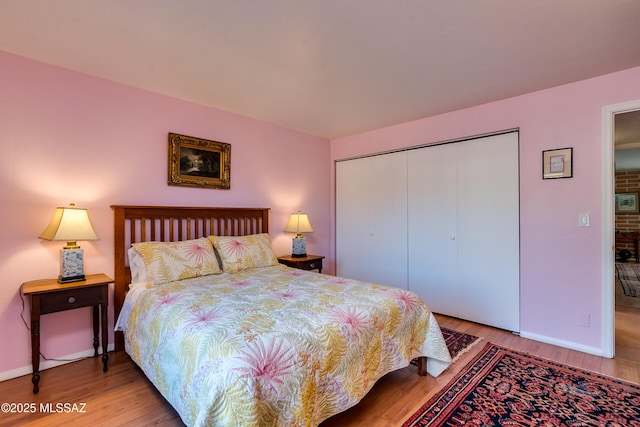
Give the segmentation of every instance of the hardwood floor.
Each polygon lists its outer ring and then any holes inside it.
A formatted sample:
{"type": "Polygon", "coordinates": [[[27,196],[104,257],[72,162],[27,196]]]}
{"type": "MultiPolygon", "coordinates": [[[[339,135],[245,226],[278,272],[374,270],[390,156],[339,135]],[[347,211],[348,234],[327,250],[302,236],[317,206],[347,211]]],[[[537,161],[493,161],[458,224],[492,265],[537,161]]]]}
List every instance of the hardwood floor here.
{"type": "MultiPolygon", "coordinates": [[[[32,395],[31,375],[0,382],[0,403],[35,404],[36,413],[0,413],[0,426],[37,426],[102,425],[109,426],[132,425],[183,426],[175,412],[124,353],[110,354],[108,373],[103,373],[100,358],[93,358],[42,371],[39,395],[32,395]],[[40,404],[77,404],[76,408],[84,412],[47,413],[40,410],[40,404]]],[[[634,327],[640,318],[640,309],[635,311],[625,310],[616,320],[621,329],[617,331],[619,357],[608,359],[525,339],[505,331],[445,316],[436,316],[441,326],[479,336],[484,339],[437,378],[417,376],[415,367],[409,367],[392,373],[382,378],[357,406],[322,423],[320,427],[349,426],[385,427],[400,425],[432,395],[445,384],[488,342],[504,346],[629,381],[640,383],[640,344],[637,337],[625,339],[625,330],[633,330],[633,335],[638,335],[634,327]]]]}
{"type": "Polygon", "coordinates": [[[616,329],[615,352],[616,358],[632,361],[640,362],[640,331],[637,326],[640,324],[640,308],[618,305],[616,309],[615,319],[616,329]]]}

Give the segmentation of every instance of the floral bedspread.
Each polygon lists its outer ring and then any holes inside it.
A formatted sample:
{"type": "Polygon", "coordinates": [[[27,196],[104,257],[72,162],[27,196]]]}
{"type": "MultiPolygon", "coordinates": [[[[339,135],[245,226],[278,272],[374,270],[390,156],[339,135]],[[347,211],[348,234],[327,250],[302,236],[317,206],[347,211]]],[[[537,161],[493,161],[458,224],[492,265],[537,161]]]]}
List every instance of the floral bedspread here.
{"type": "Polygon", "coordinates": [[[412,358],[428,355],[427,371],[435,377],[450,364],[450,356],[435,318],[418,296],[405,290],[294,269],[279,265],[156,285],[140,292],[126,324],[125,339],[126,350],[187,424],[197,426],[312,426],[358,403],[380,377],[391,371],[408,366],[412,358]]]}

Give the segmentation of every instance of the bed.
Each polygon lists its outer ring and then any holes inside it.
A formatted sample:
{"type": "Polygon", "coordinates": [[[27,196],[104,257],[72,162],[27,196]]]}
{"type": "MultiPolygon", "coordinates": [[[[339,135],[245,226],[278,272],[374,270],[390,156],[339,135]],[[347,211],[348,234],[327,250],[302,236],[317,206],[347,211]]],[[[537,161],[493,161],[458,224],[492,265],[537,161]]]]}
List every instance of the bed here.
{"type": "Polygon", "coordinates": [[[452,361],[436,320],[420,298],[406,290],[290,268],[278,263],[269,243],[268,208],[233,208],[113,206],[114,214],[114,244],[115,266],[114,304],[116,312],[116,350],[124,349],[177,412],[185,424],[196,426],[214,425],[227,426],[283,425],[316,426],[324,420],[357,404],[379,378],[416,360],[418,374],[438,376],[452,361]]]}

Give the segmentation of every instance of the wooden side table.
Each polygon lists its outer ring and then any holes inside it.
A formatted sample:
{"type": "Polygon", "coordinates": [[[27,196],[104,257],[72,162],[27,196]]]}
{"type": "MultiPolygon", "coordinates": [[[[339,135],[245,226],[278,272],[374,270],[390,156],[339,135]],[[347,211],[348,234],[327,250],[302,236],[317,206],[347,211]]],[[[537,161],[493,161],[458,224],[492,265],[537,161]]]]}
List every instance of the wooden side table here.
{"type": "Polygon", "coordinates": [[[323,263],[324,256],[312,255],[308,255],[305,257],[293,257],[290,255],[277,257],[278,262],[287,266],[304,270],[311,270],[318,269],[319,273],[323,272],[322,271],[323,263]]]}
{"type": "Polygon", "coordinates": [[[30,297],[32,361],[33,373],[32,372],[33,393],[38,394],[40,375],[39,371],[40,355],[40,315],[84,307],[93,306],[94,357],[98,357],[100,321],[101,316],[102,342],[102,351],[103,373],[108,371],[108,357],[107,353],[108,341],[108,286],[114,280],[104,274],[86,275],[86,280],[71,283],[61,284],[55,279],[49,279],[30,281],[22,284],[22,293],[30,297]]]}

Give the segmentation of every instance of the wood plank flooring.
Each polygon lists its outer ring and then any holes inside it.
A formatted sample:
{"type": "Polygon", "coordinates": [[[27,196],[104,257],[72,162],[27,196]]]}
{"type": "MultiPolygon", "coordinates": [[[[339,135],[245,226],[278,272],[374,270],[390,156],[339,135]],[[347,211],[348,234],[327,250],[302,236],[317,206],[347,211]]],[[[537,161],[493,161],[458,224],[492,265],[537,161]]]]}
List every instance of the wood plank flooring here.
{"type": "MultiPolygon", "coordinates": [[[[105,426],[136,425],[179,426],[183,425],[176,413],[123,352],[110,354],[109,371],[103,374],[100,358],[93,358],[42,371],[39,395],[32,395],[31,375],[0,382],[0,403],[35,404],[35,413],[15,414],[0,412],[0,426],[69,426],[80,425],[105,426]],[[47,413],[41,411],[40,404],[50,404],[85,404],[82,412],[47,413]]],[[[482,341],[453,365],[438,378],[417,376],[415,367],[409,367],[392,373],[382,378],[357,406],[322,423],[320,427],[354,426],[383,427],[400,425],[432,395],[452,378],[486,343],[490,342],[629,381],[640,383],[640,347],[635,326],[640,318],[640,310],[630,308],[621,310],[616,323],[622,329],[617,332],[619,357],[612,359],[603,358],[526,339],[505,331],[445,316],[437,316],[439,325],[482,337],[482,341]],[[624,331],[634,331],[627,338],[624,331]]]]}

